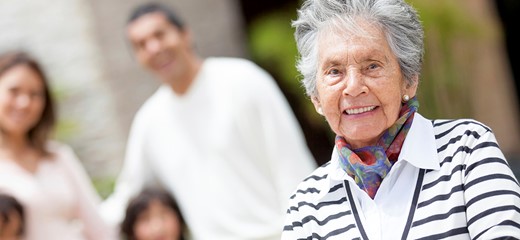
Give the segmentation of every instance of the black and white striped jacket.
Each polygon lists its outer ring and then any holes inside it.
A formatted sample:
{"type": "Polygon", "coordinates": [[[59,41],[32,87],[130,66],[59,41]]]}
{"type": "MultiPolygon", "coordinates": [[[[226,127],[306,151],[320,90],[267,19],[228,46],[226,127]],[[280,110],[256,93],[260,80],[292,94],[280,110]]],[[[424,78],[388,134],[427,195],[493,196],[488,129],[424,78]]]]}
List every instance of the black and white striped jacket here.
{"type": "Polygon", "coordinates": [[[316,170],[300,184],[289,202],[282,240],[308,239],[474,239],[520,239],[520,187],[502,153],[490,128],[474,120],[467,119],[455,120],[428,120],[416,114],[398,160],[382,183],[373,202],[338,166],[337,152],[334,151],[331,161],[316,170]],[[368,209],[372,205],[381,212],[368,209]],[[392,208],[389,212],[384,212],[387,207],[392,208]]]}

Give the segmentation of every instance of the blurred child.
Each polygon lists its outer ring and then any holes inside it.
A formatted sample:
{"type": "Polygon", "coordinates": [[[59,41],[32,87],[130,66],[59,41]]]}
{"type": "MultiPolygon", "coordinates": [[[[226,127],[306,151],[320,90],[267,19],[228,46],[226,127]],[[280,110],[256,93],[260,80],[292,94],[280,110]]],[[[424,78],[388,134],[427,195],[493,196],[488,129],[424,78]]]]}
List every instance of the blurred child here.
{"type": "Polygon", "coordinates": [[[125,217],[121,226],[121,231],[123,235],[128,240],[184,240],[187,230],[185,222],[175,201],[170,194],[162,190],[153,188],[149,188],[144,190],[130,201],[127,207],[125,217]]]}
{"type": "Polygon", "coordinates": [[[13,197],[7,194],[0,193],[0,240],[19,240],[23,238],[24,232],[25,219],[24,214],[24,209],[22,205],[13,197]]]}

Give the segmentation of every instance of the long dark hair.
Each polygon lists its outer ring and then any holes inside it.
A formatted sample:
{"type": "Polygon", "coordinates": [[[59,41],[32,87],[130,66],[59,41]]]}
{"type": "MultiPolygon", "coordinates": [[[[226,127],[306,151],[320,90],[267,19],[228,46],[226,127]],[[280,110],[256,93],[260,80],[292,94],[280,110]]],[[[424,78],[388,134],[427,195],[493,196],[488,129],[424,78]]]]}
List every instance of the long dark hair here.
{"type": "Polygon", "coordinates": [[[171,208],[178,219],[180,224],[181,234],[180,240],[185,240],[185,235],[187,231],[187,227],[185,221],[177,204],[172,196],[167,192],[161,189],[157,188],[146,188],[130,201],[128,205],[126,210],[125,217],[121,225],[121,233],[125,236],[127,240],[136,240],[134,226],[140,214],[148,208],[150,204],[153,200],[158,200],[167,207],[171,208]]]}
{"type": "Polygon", "coordinates": [[[42,81],[45,102],[43,111],[40,119],[32,129],[30,129],[27,136],[31,145],[43,155],[50,155],[50,153],[46,150],[45,145],[51,134],[56,120],[54,102],[50,93],[48,81],[43,70],[38,62],[28,54],[22,51],[14,51],[16,52],[11,52],[0,55],[0,76],[15,66],[23,65],[29,67],[37,73],[42,81]]]}
{"type": "Polygon", "coordinates": [[[17,231],[17,236],[23,236],[25,232],[25,217],[24,208],[20,202],[15,198],[12,196],[8,194],[2,193],[0,193],[0,216],[2,219],[4,223],[11,221],[13,219],[9,219],[9,214],[13,211],[14,211],[19,214],[20,218],[21,226],[18,232],[17,231]]]}

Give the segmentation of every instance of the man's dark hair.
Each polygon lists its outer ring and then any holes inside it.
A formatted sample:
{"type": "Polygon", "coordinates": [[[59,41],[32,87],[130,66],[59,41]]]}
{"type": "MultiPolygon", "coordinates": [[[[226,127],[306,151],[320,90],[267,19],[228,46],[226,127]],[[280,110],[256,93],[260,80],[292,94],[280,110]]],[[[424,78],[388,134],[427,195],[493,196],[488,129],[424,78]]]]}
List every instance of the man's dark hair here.
{"type": "Polygon", "coordinates": [[[167,19],[172,25],[176,26],[179,30],[183,31],[185,26],[184,22],[181,19],[173,10],[169,8],[164,5],[157,3],[145,3],[147,4],[140,5],[135,8],[134,9],[131,13],[129,18],[127,22],[127,25],[131,23],[142,16],[151,13],[161,13],[165,15],[167,19]]]}

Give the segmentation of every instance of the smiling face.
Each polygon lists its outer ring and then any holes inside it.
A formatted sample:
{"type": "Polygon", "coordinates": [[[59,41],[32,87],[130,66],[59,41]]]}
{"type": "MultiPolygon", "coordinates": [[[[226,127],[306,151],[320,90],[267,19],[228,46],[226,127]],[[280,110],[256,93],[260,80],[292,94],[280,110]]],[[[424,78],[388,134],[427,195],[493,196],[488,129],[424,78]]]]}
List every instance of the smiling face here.
{"type": "Polygon", "coordinates": [[[156,75],[162,80],[168,83],[172,83],[180,81],[193,68],[192,61],[193,56],[191,38],[189,32],[180,30],[176,26],[169,22],[167,18],[163,13],[157,12],[153,12],[144,15],[131,22],[127,27],[127,35],[132,44],[135,53],[137,58],[141,64],[156,75]]]}
{"type": "Polygon", "coordinates": [[[353,148],[358,148],[370,145],[375,145],[384,131],[394,124],[398,117],[402,97],[405,93],[411,97],[415,96],[417,85],[407,86],[400,69],[397,59],[389,47],[384,34],[381,30],[365,22],[360,22],[360,26],[367,32],[363,34],[345,34],[345,31],[333,30],[321,35],[318,42],[318,62],[316,86],[318,94],[312,100],[318,112],[323,114],[334,132],[338,135],[344,137],[353,148]]]}
{"type": "Polygon", "coordinates": [[[134,226],[135,236],[137,240],[177,240],[181,238],[181,224],[178,217],[173,210],[158,200],[152,200],[144,211],[138,215],[137,219],[134,226]]]}
{"type": "Polygon", "coordinates": [[[17,65],[3,73],[0,77],[0,127],[5,134],[16,136],[22,136],[26,137],[27,133],[36,125],[41,118],[45,103],[44,84],[40,76],[31,68],[26,65],[17,65]]]}

